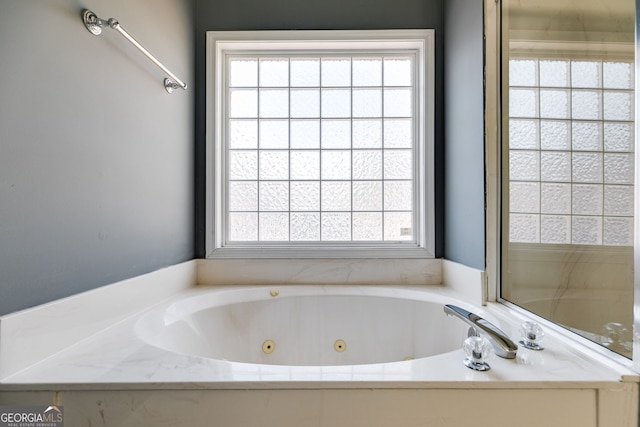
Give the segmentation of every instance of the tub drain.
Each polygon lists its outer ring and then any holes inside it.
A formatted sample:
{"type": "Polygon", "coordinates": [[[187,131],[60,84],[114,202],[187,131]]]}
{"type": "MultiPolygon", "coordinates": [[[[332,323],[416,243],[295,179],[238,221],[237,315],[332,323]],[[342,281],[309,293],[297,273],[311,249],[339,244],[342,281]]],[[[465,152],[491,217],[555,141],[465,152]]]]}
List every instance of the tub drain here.
{"type": "Polygon", "coordinates": [[[334,342],[334,347],[335,351],[340,352],[344,352],[346,349],[346,342],[343,340],[339,339],[334,342]]]}
{"type": "Polygon", "coordinates": [[[266,340],[262,345],[262,351],[266,354],[270,354],[274,351],[275,347],[275,345],[274,341],[270,340],[266,340]]]}

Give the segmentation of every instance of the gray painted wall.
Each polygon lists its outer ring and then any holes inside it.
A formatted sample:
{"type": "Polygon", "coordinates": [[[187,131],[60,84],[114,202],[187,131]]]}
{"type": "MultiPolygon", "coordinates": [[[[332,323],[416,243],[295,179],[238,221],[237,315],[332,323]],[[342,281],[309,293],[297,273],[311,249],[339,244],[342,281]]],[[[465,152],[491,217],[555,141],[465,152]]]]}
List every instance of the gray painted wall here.
{"type": "Polygon", "coordinates": [[[180,0],[0,0],[0,222],[0,314],[19,310],[193,258],[193,90],[168,95],[161,84],[165,75],[115,31],[108,29],[99,38],[86,31],[80,17],[82,8],[90,8],[102,18],[113,17],[178,76],[193,84],[193,2],[180,0]]]}
{"type": "Polygon", "coordinates": [[[205,101],[203,91],[205,76],[205,30],[434,28],[436,32],[436,254],[478,268],[484,268],[484,212],[482,116],[482,5],[480,0],[395,0],[310,0],[101,0],[0,0],[0,74],[3,78],[0,100],[0,315],[87,290],[193,258],[204,254],[204,199],[205,101]],[[162,73],[112,29],[99,37],[90,35],[80,21],[80,10],[88,7],[104,18],[113,17],[191,86],[189,91],[167,95],[161,87],[162,73]]]}
{"type": "Polygon", "coordinates": [[[483,0],[447,0],[445,12],[445,147],[445,186],[444,190],[445,210],[445,258],[471,267],[484,270],[485,266],[484,129],[483,54],[483,0]]]}
{"type": "MultiPolygon", "coordinates": [[[[321,30],[325,29],[356,30],[381,29],[436,29],[436,95],[437,105],[442,105],[443,93],[443,9],[444,0],[234,0],[196,0],[196,81],[199,87],[204,87],[206,58],[205,35],[207,30],[321,30]]],[[[196,255],[202,258],[205,254],[205,209],[204,205],[205,183],[205,94],[200,90],[196,95],[196,242],[196,255]]],[[[443,250],[443,185],[443,108],[437,107],[435,120],[436,136],[436,256],[442,256],[443,250]]]]}

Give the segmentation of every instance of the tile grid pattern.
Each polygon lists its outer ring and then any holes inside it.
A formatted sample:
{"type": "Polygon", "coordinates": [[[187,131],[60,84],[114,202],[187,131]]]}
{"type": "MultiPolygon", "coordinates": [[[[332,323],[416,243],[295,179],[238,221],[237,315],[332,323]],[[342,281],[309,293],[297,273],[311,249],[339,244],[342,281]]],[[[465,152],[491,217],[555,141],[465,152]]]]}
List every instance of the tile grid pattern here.
{"type": "Polygon", "coordinates": [[[632,62],[616,61],[520,58],[509,60],[509,221],[509,241],[531,243],[629,246],[633,244],[634,110],[633,92],[634,78],[632,62]]]}
{"type": "Polygon", "coordinates": [[[410,55],[383,55],[279,56],[231,56],[228,61],[227,178],[228,239],[234,241],[392,241],[414,239],[412,228],[414,203],[414,76],[415,58],[410,55]]]}

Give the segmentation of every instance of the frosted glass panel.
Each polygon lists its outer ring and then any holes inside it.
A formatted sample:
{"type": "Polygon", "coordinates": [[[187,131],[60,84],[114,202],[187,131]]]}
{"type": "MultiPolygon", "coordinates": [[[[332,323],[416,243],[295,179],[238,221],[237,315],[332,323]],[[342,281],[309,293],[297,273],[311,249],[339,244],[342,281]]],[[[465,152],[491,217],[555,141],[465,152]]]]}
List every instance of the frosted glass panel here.
{"type": "Polygon", "coordinates": [[[535,149],[539,148],[539,135],[538,126],[539,120],[534,120],[512,119],[509,123],[509,147],[513,149],[535,149]]]}
{"type": "Polygon", "coordinates": [[[526,118],[535,117],[538,115],[538,89],[509,89],[509,113],[510,117],[522,117],[526,118]]]}
{"type": "Polygon", "coordinates": [[[286,120],[260,120],[260,134],[259,141],[260,139],[259,147],[262,149],[286,149],[289,145],[289,122],[286,120]]]}
{"type": "Polygon", "coordinates": [[[632,246],[634,242],[634,235],[633,218],[616,218],[604,217],[604,229],[603,244],[615,246],[632,246]]]}
{"type": "Polygon", "coordinates": [[[322,117],[333,118],[351,117],[351,90],[335,89],[323,89],[321,93],[321,111],[322,117]]]}
{"type": "Polygon", "coordinates": [[[260,91],[260,117],[267,118],[288,118],[289,114],[289,91],[280,89],[264,89],[260,91]]]}
{"type": "Polygon", "coordinates": [[[548,244],[567,244],[571,242],[571,216],[558,216],[542,215],[540,219],[540,242],[548,244]]]}
{"type": "Polygon", "coordinates": [[[509,217],[510,228],[509,237],[510,242],[527,243],[539,243],[540,227],[540,216],[532,214],[511,214],[509,217]]]}
{"type": "Polygon", "coordinates": [[[290,163],[291,172],[290,176],[292,180],[318,180],[320,177],[320,152],[316,150],[308,150],[302,151],[292,150],[290,153],[291,165],[290,163]]]}
{"type": "Polygon", "coordinates": [[[290,207],[291,211],[320,211],[320,181],[308,182],[299,182],[293,181],[290,188],[291,196],[290,207]]]}
{"type": "Polygon", "coordinates": [[[230,212],[228,216],[229,224],[229,239],[233,241],[254,241],[258,239],[258,213],[246,213],[230,212]]]}
{"type": "Polygon", "coordinates": [[[633,89],[634,85],[634,80],[633,63],[615,62],[603,62],[603,85],[605,89],[633,89]]]}
{"type": "Polygon", "coordinates": [[[291,118],[316,118],[320,116],[320,92],[316,89],[292,89],[290,94],[291,110],[291,118]]]}
{"type": "Polygon", "coordinates": [[[542,120],[540,123],[540,148],[543,150],[569,150],[571,147],[571,134],[570,123],[566,121],[552,121],[542,120]]]}
{"type": "Polygon", "coordinates": [[[385,117],[412,117],[412,93],[411,89],[384,89],[384,100],[383,109],[385,117]]]}
{"type": "Polygon", "coordinates": [[[382,193],[382,181],[357,181],[352,183],[353,195],[353,211],[382,211],[382,202],[383,198],[382,193]]]}
{"type": "Polygon", "coordinates": [[[413,73],[411,60],[402,58],[384,58],[384,85],[389,86],[411,86],[413,82],[412,80],[413,73]]]}
{"type": "Polygon", "coordinates": [[[604,185],[604,215],[621,216],[633,216],[634,212],[634,192],[632,186],[612,185],[604,185]]]}
{"type": "Polygon", "coordinates": [[[321,183],[321,211],[351,211],[351,181],[325,181],[321,183]]]}
{"type": "Polygon", "coordinates": [[[573,61],[571,65],[571,76],[572,80],[571,83],[573,88],[597,88],[601,87],[601,63],[598,61],[573,61]]]}
{"type": "Polygon", "coordinates": [[[289,151],[261,151],[259,155],[259,178],[262,180],[285,180],[289,178],[289,151]]]}
{"type": "Polygon", "coordinates": [[[292,241],[320,241],[320,213],[303,213],[293,212],[290,214],[291,220],[291,233],[290,237],[292,241]]]}
{"type": "Polygon", "coordinates": [[[351,239],[351,213],[321,213],[321,239],[325,241],[342,241],[351,239]]]}
{"type": "Polygon", "coordinates": [[[542,89],[539,91],[540,101],[540,117],[544,118],[565,119],[570,117],[569,100],[569,90],[554,90],[542,89]]]}
{"type": "Polygon", "coordinates": [[[291,139],[290,144],[290,148],[295,149],[303,149],[307,148],[309,149],[320,148],[320,120],[290,120],[290,135],[291,139]]]}
{"type": "Polygon", "coordinates": [[[254,181],[231,181],[229,184],[229,211],[256,211],[258,208],[258,184],[254,181]]]}
{"type": "Polygon", "coordinates": [[[540,154],[541,158],[541,171],[540,178],[542,181],[569,182],[571,181],[571,154],[568,152],[543,152],[540,154]]]}
{"type": "Polygon", "coordinates": [[[602,151],[603,131],[601,122],[573,122],[571,136],[573,150],[582,151],[602,151]]]}
{"type": "Polygon", "coordinates": [[[321,124],[321,147],[324,149],[344,149],[351,148],[351,122],[348,120],[323,120],[321,124]]]}
{"type": "Polygon", "coordinates": [[[291,83],[291,87],[317,87],[320,83],[320,60],[317,58],[302,58],[300,59],[291,59],[290,63],[291,83]]]}
{"type": "Polygon", "coordinates": [[[351,151],[322,151],[321,156],[321,178],[324,180],[347,180],[351,179],[351,151]]]}
{"type": "Polygon", "coordinates": [[[541,183],[541,213],[552,214],[571,214],[571,184],[541,183]]]}
{"type": "Polygon", "coordinates": [[[383,221],[381,212],[353,212],[353,239],[363,241],[375,241],[382,240],[383,221]]]}
{"type": "Polygon", "coordinates": [[[289,240],[289,213],[259,213],[259,239],[262,241],[284,241],[289,240]]]}
{"type": "Polygon", "coordinates": [[[354,149],[358,149],[371,148],[378,149],[382,147],[382,120],[353,120],[352,125],[352,143],[354,149]]]}
{"type": "Polygon", "coordinates": [[[259,211],[289,211],[289,182],[277,182],[261,181],[259,184],[259,211]]]}
{"type": "Polygon", "coordinates": [[[598,153],[578,153],[574,152],[572,155],[572,178],[574,182],[602,182],[603,164],[602,154],[598,153]]]}
{"type": "Polygon", "coordinates": [[[388,212],[384,214],[384,240],[396,240],[394,241],[410,240],[413,238],[412,223],[412,215],[408,212],[388,212]],[[408,229],[410,233],[406,233],[408,229]]]}
{"type": "Polygon", "coordinates": [[[629,123],[604,123],[604,145],[606,151],[614,151],[629,152],[633,150],[634,132],[634,125],[629,123]]]}
{"type": "Polygon", "coordinates": [[[574,215],[572,218],[572,243],[576,244],[597,245],[602,244],[602,217],[583,217],[574,215]]]}
{"type": "Polygon", "coordinates": [[[513,182],[510,187],[510,195],[509,200],[511,212],[522,213],[540,212],[540,183],[534,182],[513,182]]]}
{"type": "Polygon", "coordinates": [[[234,89],[230,91],[229,112],[229,116],[232,118],[255,118],[258,114],[258,95],[257,90],[234,89]]]}
{"type": "Polygon", "coordinates": [[[258,125],[256,120],[229,120],[229,148],[234,149],[253,149],[257,148],[258,134],[258,125]]]}
{"type": "Polygon", "coordinates": [[[634,109],[633,107],[634,103],[633,94],[630,92],[612,92],[606,91],[603,93],[604,115],[605,120],[625,121],[629,121],[633,120],[634,109]]]}
{"type": "Polygon", "coordinates": [[[410,119],[389,119],[384,121],[384,148],[411,148],[413,145],[413,121],[410,119]]]}
{"type": "Polygon", "coordinates": [[[602,118],[602,112],[601,93],[596,91],[572,91],[572,119],[591,120],[597,120],[602,118]]]}
{"type": "Polygon", "coordinates": [[[412,183],[409,181],[384,181],[384,210],[406,210],[408,211],[412,209],[412,201],[413,197],[412,192],[412,183]]]}
{"type": "Polygon", "coordinates": [[[529,59],[525,60],[513,59],[509,61],[509,82],[511,86],[536,86],[538,81],[537,76],[537,71],[538,61],[529,59]]]}
{"type": "Polygon", "coordinates": [[[353,89],[353,117],[367,117],[365,118],[381,117],[382,113],[382,91],[379,89],[353,89]]]}
{"type": "Polygon", "coordinates": [[[234,180],[254,180],[258,178],[258,159],[257,152],[253,151],[229,151],[229,179],[234,180]]]}
{"type": "Polygon", "coordinates": [[[603,211],[603,185],[575,184],[573,185],[572,200],[572,213],[580,215],[602,215],[603,211]]]}
{"type": "Polygon", "coordinates": [[[260,68],[259,74],[260,76],[260,86],[265,87],[289,87],[289,62],[287,58],[282,59],[274,58],[270,58],[268,59],[261,59],[259,64],[260,68]]]}
{"type": "Polygon", "coordinates": [[[258,61],[255,59],[234,59],[229,62],[230,71],[229,86],[234,87],[253,87],[257,86],[258,78],[258,61]]]}
{"type": "Polygon", "coordinates": [[[539,180],[540,176],[540,153],[531,151],[511,151],[509,157],[509,171],[511,180],[539,180]]]}
{"type": "Polygon", "coordinates": [[[604,156],[604,182],[610,184],[633,184],[634,172],[633,154],[610,154],[606,153],[604,156]]]}
{"type": "Polygon", "coordinates": [[[328,87],[335,86],[351,86],[351,59],[341,59],[337,58],[335,59],[322,59],[321,64],[321,72],[322,86],[328,87]]]}
{"type": "Polygon", "coordinates": [[[361,59],[354,59],[352,63],[353,69],[353,86],[382,86],[382,59],[378,58],[363,58],[361,59]]]}
{"type": "MultiPolygon", "coordinates": [[[[540,84],[541,87],[569,87],[569,61],[541,60],[539,62],[540,84]]],[[[514,86],[518,86],[516,83],[514,86]]]]}
{"type": "Polygon", "coordinates": [[[410,179],[412,175],[412,166],[413,158],[411,150],[384,150],[384,179],[410,179]]]}
{"type": "Polygon", "coordinates": [[[353,179],[359,180],[366,179],[368,180],[373,179],[382,179],[382,150],[358,150],[353,152],[353,179]]]}

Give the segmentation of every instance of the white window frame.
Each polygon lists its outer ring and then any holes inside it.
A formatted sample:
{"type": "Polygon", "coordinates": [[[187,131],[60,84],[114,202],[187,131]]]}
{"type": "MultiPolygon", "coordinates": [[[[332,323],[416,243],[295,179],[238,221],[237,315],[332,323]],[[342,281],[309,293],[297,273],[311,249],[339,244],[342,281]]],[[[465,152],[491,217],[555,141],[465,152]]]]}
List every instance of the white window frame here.
{"type": "Polygon", "coordinates": [[[434,258],[435,247],[434,192],[434,110],[435,106],[434,77],[434,30],[401,30],[329,31],[237,31],[207,32],[206,125],[207,186],[206,191],[206,258],[434,258]],[[339,52],[374,52],[378,51],[415,52],[417,64],[415,107],[415,139],[414,212],[415,242],[350,242],[259,242],[247,244],[229,244],[224,241],[224,187],[225,183],[224,162],[224,122],[225,118],[224,101],[226,90],[224,79],[226,55],[242,53],[265,53],[274,51],[329,54],[339,52]]]}

